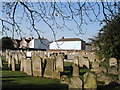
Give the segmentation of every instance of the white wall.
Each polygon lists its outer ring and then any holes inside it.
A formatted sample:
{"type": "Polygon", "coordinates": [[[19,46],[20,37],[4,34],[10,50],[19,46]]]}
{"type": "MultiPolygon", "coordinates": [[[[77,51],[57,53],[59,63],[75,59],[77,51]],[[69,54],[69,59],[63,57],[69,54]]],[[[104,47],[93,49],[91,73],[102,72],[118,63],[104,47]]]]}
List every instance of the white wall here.
{"type": "Polygon", "coordinates": [[[71,50],[81,50],[81,41],[58,41],[57,43],[55,42],[50,43],[50,49],[58,49],[71,50]],[[59,45],[60,48],[58,48],[59,45]],[[58,45],[57,46],[57,44],[58,44],[58,45]]]}
{"type": "Polygon", "coordinates": [[[41,49],[49,49],[49,41],[45,39],[46,40],[42,40],[42,42],[38,39],[32,39],[34,40],[30,41],[30,48],[41,49]]]}

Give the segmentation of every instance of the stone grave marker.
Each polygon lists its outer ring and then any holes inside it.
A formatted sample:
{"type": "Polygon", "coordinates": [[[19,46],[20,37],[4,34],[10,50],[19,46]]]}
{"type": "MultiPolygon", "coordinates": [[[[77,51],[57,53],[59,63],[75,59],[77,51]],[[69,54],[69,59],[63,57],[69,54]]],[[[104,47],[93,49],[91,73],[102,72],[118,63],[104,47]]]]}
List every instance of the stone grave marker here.
{"type": "Polygon", "coordinates": [[[56,70],[60,71],[61,72],[65,71],[64,70],[64,63],[63,56],[61,54],[57,56],[56,61],[56,70]]]}
{"type": "Polygon", "coordinates": [[[87,89],[92,89],[96,90],[97,88],[97,82],[95,74],[87,72],[87,73],[84,74],[84,88],[87,89]]]}
{"type": "Polygon", "coordinates": [[[75,56],[73,60],[73,76],[79,76],[79,57],[77,56],[75,56]]]}
{"type": "Polygon", "coordinates": [[[23,57],[21,58],[20,67],[20,71],[24,71],[24,66],[25,58],[23,57]]]}
{"type": "Polygon", "coordinates": [[[46,58],[46,62],[47,60],[46,65],[46,66],[44,74],[44,77],[51,78],[53,77],[53,67],[54,67],[53,63],[54,59],[52,58],[46,58]]]}
{"type": "Polygon", "coordinates": [[[32,71],[31,62],[30,58],[28,58],[24,61],[26,61],[26,74],[31,75],[32,75],[32,71]]]}
{"type": "Polygon", "coordinates": [[[41,78],[42,74],[42,69],[41,58],[38,56],[33,56],[32,59],[32,66],[33,76],[40,76],[41,78]]]}
{"type": "Polygon", "coordinates": [[[75,90],[73,89],[78,90],[82,90],[82,84],[83,86],[82,80],[78,77],[74,77],[70,78],[69,86],[69,90],[75,90]]]}
{"type": "Polygon", "coordinates": [[[15,59],[16,58],[12,57],[12,62],[11,63],[12,67],[12,71],[15,71],[15,59]]]}
{"type": "Polygon", "coordinates": [[[112,66],[113,66],[117,67],[117,59],[115,58],[110,58],[109,61],[109,65],[112,66]]]}

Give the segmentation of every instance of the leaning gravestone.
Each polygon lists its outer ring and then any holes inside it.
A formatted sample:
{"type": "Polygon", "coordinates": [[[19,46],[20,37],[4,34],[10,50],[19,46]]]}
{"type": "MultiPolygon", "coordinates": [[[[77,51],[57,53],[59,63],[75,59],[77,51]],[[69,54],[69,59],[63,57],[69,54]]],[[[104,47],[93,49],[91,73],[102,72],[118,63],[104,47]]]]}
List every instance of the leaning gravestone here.
{"type": "Polygon", "coordinates": [[[46,66],[44,74],[44,77],[51,78],[52,78],[53,74],[53,66],[54,68],[53,63],[54,59],[52,58],[46,58],[46,62],[47,60],[46,65],[46,66]]]}
{"type": "Polygon", "coordinates": [[[97,88],[97,83],[96,76],[92,73],[88,73],[88,72],[84,74],[84,88],[87,89],[92,89],[96,90],[97,88]]]}
{"type": "Polygon", "coordinates": [[[73,89],[78,90],[82,90],[82,84],[83,84],[81,79],[78,77],[74,77],[70,78],[69,86],[69,90],[75,90],[73,89]]]}
{"type": "Polygon", "coordinates": [[[56,70],[60,71],[61,72],[65,71],[64,70],[64,64],[63,60],[64,62],[63,58],[63,54],[62,56],[61,54],[57,56],[56,61],[56,70]]]}
{"type": "Polygon", "coordinates": [[[89,67],[89,60],[86,58],[81,58],[80,57],[79,62],[80,67],[83,67],[84,64],[88,69],[89,67]]]}
{"type": "Polygon", "coordinates": [[[110,58],[109,63],[110,66],[114,66],[117,67],[117,59],[115,58],[110,58]]]}
{"type": "Polygon", "coordinates": [[[77,56],[75,56],[73,60],[73,76],[79,76],[79,57],[77,56]]]}
{"type": "Polygon", "coordinates": [[[38,56],[33,56],[32,59],[32,66],[33,76],[42,76],[42,71],[41,58],[38,56]]]}
{"type": "Polygon", "coordinates": [[[32,75],[32,71],[31,62],[30,58],[27,58],[26,61],[26,74],[31,75],[32,75]]]}

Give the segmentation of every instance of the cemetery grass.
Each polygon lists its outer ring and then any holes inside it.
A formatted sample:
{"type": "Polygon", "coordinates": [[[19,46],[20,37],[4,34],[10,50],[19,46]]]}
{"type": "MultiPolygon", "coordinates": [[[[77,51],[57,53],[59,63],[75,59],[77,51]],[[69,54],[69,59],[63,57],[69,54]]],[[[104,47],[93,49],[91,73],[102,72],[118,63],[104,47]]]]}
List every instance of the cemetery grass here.
{"type": "Polygon", "coordinates": [[[16,89],[14,90],[19,89],[46,89],[50,90],[48,89],[54,90],[58,89],[59,90],[67,90],[68,86],[64,84],[60,84],[60,81],[57,79],[53,79],[37,77],[30,76],[24,73],[25,72],[20,72],[19,69],[19,65],[16,66],[17,70],[18,71],[13,71],[7,67],[7,61],[6,63],[5,58],[2,57],[3,65],[2,71],[1,70],[0,72],[2,72],[2,88],[4,90],[13,89],[11,90],[16,89]]]}

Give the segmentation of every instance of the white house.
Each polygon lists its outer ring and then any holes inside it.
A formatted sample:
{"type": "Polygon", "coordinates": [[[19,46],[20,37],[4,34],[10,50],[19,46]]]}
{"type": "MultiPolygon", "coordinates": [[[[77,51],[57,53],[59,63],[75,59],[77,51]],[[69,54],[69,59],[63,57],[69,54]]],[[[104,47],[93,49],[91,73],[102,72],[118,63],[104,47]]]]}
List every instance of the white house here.
{"type": "Polygon", "coordinates": [[[62,39],[60,39],[51,43],[50,44],[50,49],[56,49],[69,50],[85,50],[85,41],[84,41],[79,38],[66,38],[62,37],[62,39]]]}
{"type": "Polygon", "coordinates": [[[44,38],[40,39],[32,39],[29,44],[29,48],[40,49],[49,49],[49,40],[48,40],[44,38]]]}

